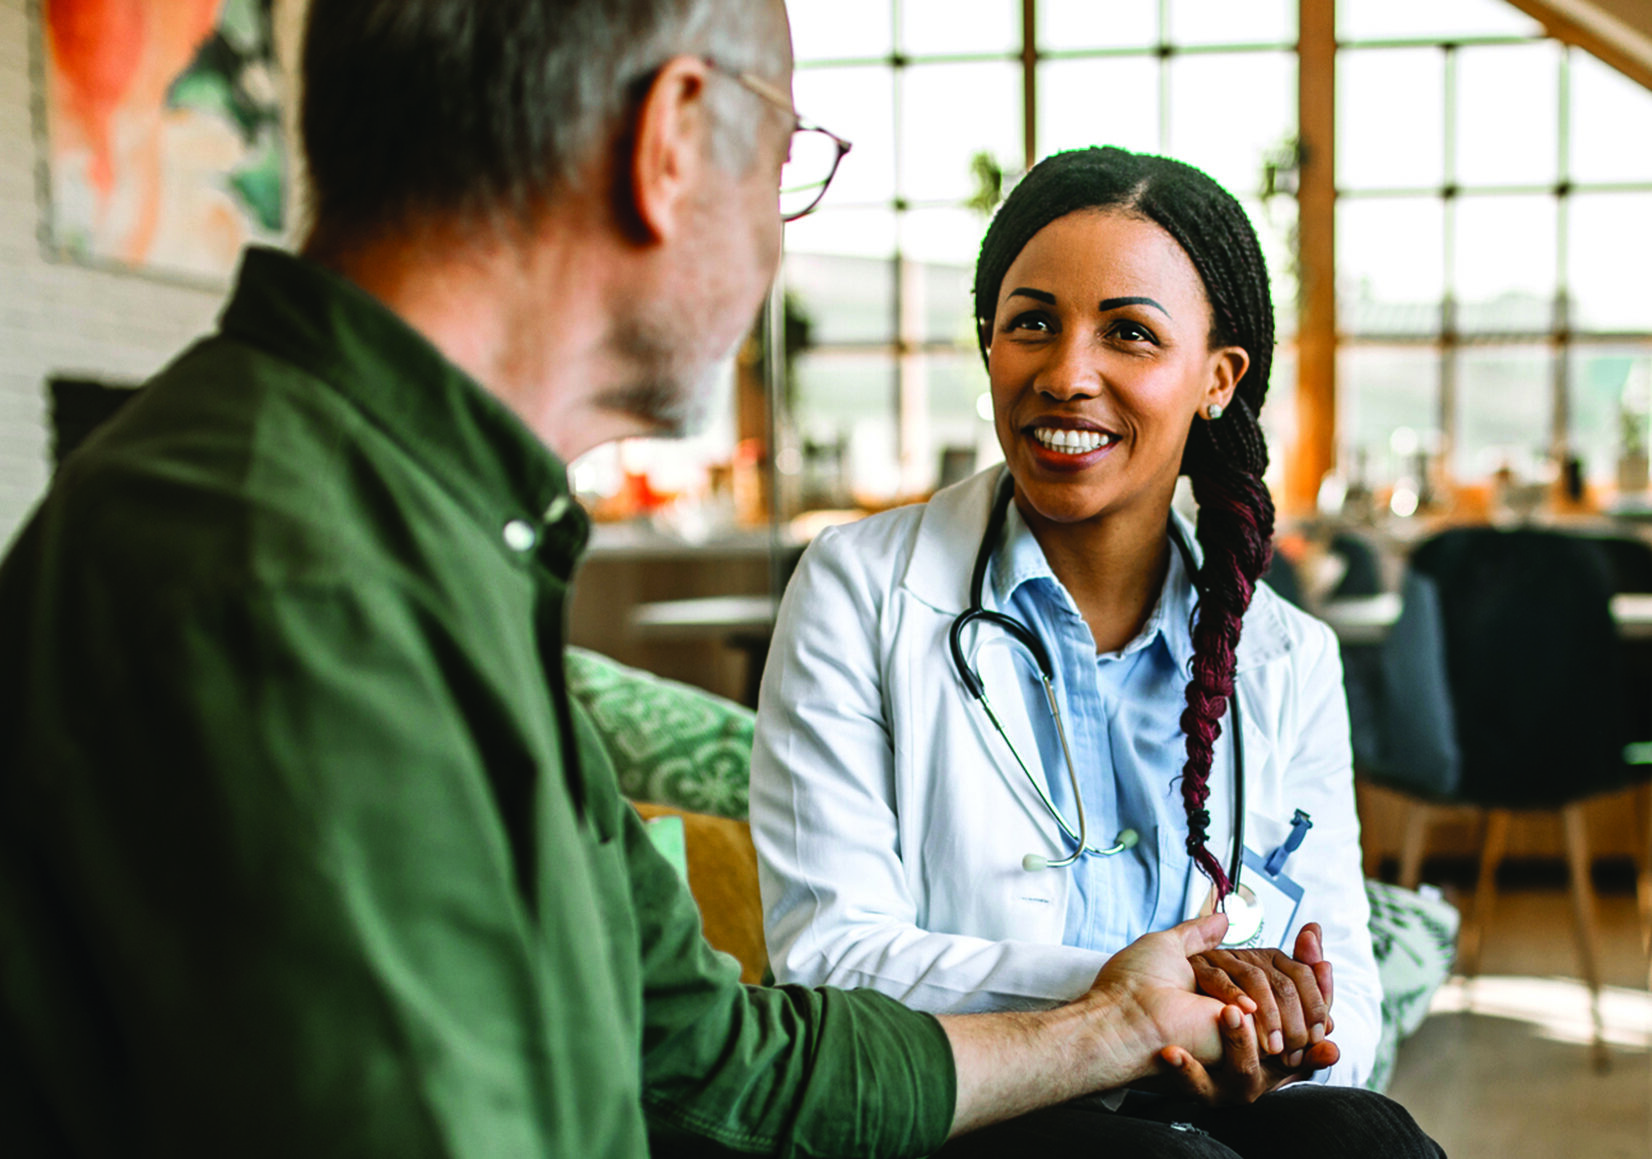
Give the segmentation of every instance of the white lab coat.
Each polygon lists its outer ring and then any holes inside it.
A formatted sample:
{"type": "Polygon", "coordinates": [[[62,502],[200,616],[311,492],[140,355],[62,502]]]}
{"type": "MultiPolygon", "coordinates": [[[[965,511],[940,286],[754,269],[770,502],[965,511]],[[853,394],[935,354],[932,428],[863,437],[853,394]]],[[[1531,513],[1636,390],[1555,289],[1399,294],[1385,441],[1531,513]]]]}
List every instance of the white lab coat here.
{"type": "MultiPolygon", "coordinates": [[[[1063,870],[1023,870],[1024,853],[1065,854],[1054,822],[957,676],[948,649],[948,628],[968,604],[970,575],[999,475],[995,467],[942,491],[930,501],[822,532],[805,554],[783,600],[762,687],[752,766],[751,807],[769,952],[778,981],[877,989],[913,1007],[938,1013],[1040,1008],[1072,999],[1089,988],[1107,955],[1062,944],[1071,876],[1063,870]]],[[[1319,921],[1334,971],[1334,1035],[1343,1059],[1320,1079],[1355,1086],[1369,1074],[1378,1037],[1380,990],[1369,936],[1340,658],[1332,632],[1260,585],[1244,621],[1237,656],[1246,774],[1245,844],[1264,856],[1286,837],[1296,808],[1310,813],[1314,825],[1285,869],[1305,890],[1296,922],[1319,921]]],[[[1010,648],[987,648],[976,654],[978,669],[1004,725],[1035,774],[1041,773],[1034,730],[1052,725],[1029,717],[1010,648]]],[[[1232,843],[1233,752],[1225,737],[1216,746],[1211,779],[1209,845],[1225,866],[1232,843]]],[[[1179,911],[1156,923],[1161,928],[1197,913],[1210,887],[1196,868],[1181,872],[1179,911]]],[[[1184,831],[1160,838],[1161,864],[1187,866],[1184,831]]]]}

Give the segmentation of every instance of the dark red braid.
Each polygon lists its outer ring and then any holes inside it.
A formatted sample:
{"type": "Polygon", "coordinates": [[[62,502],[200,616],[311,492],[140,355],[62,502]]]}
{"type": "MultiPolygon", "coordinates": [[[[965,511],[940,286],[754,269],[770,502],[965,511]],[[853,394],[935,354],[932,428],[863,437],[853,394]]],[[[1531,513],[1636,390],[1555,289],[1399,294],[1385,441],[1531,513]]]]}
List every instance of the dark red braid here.
{"type": "Polygon", "coordinates": [[[1058,218],[1083,209],[1114,208],[1156,222],[1180,244],[1200,274],[1212,312],[1211,348],[1240,345],[1251,360],[1221,418],[1194,420],[1181,464],[1199,505],[1197,536],[1203,550],[1191,677],[1181,721],[1188,756],[1181,774],[1190,855],[1224,897],[1231,887],[1224,868],[1207,848],[1209,780],[1214,749],[1234,690],[1236,653],[1242,619],[1271,554],[1274,508],[1262,479],[1269,459],[1257,418],[1270,380],[1274,326],[1268,275],[1255,233],[1239,202],[1202,172],[1179,161],[1106,147],[1055,154],[1036,165],[1008,196],[988,229],[977,266],[974,293],[983,357],[999,290],[1009,266],[1035,233],[1058,218]]]}
{"type": "Polygon", "coordinates": [[[1231,887],[1225,869],[1207,847],[1209,778],[1215,743],[1224,730],[1221,723],[1234,689],[1236,655],[1242,617],[1271,556],[1274,508],[1259,473],[1244,468],[1218,449],[1228,439],[1251,441],[1240,429],[1248,426],[1260,442],[1253,415],[1240,403],[1218,420],[1198,423],[1191,437],[1188,458],[1207,462],[1189,471],[1199,509],[1197,536],[1205,554],[1199,577],[1200,594],[1193,631],[1194,653],[1185,709],[1179,719],[1186,738],[1186,758],[1180,786],[1188,822],[1187,851],[1224,897],[1231,887]],[[1210,450],[1193,450],[1195,440],[1210,450]]]}

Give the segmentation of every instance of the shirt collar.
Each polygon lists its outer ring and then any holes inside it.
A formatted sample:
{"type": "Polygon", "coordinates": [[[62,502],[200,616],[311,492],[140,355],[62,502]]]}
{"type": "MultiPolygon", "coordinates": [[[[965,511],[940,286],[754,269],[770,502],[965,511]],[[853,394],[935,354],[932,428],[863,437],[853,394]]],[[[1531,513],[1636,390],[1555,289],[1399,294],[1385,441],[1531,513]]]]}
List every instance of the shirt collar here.
{"type": "MultiPolygon", "coordinates": [[[[1013,501],[1008,508],[1000,544],[995,551],[991,571],[993,596],[999,609],[1007,607],[1021,588],[1028,587],[1029,597],[1048,608],[1054,606],[1073,616],[1080,615],[1068,592],[1053,573],[1039,543],[1013,501]]],[[[1164,584],[1150,614],[1139,633],[1113,656],[1128,656],[1149,646],[1156,639],[1162,638],[1173,661],[1186,668],[1193,658],[1191,619],[1197,598],[1180,550],[1172,543],[1164,584]]]]}
{"type": "Polygon", "coordinates": [[[395,441],[479,520],[489,524],[507,550],[519,557],[537,556],[560,571],[571,567],[589,534],[589,520],[570,496],[566,467],[510,409],[448,360],[427,339],[362,288],[313,262],[277,250],[255,247],[246,251],[233,295],[220,320],[221,331],[299,367],[346,398],[395,441]]]}

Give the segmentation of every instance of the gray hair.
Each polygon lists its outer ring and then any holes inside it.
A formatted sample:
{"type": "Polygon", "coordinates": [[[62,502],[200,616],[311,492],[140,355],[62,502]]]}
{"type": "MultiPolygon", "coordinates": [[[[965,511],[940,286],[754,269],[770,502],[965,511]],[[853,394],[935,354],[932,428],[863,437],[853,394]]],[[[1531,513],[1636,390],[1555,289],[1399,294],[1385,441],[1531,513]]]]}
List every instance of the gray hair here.
{"type": "MultiPolygon", "coordinates": [[[[574,186],[620,132],[627,114],[661,65],[678,54],[709,55],[728,67],[777,74],[786,51],[778,4],[760,0],[312,0],[304,43],[301,129],[313,195],[312,216],[318,230],[359,232],[443,217],[468,224],[529,223],[561,189],[574,186]]],[[[713,84],[710,91],[718,127],[713,156],[727,170],[747,168],[761,102],[740,95],[736,85],[713,84]]]]}

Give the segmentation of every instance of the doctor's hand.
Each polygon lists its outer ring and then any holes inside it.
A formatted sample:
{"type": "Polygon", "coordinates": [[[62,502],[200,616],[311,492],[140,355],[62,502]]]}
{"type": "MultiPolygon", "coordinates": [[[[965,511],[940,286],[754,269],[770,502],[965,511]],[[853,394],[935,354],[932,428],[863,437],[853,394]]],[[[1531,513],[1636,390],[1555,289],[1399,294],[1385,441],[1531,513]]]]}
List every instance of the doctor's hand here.
{"type": "Polygon", "coordinates": [[[1295,1071],[1313,1058],[1324,1058],[1325,1051],[1309,1052],[1327,1040],[1335,1025],[1330,1012],[1333,993],[1331,964],[1324,959],[1321,930],[1317,923],[1309,923],[1297,936],[1294,957],[1272,949],[1239,950],[1215,949],[1190,956],[1199,990],[1238,1009],[1240,1014],[1254,1023],[1258,1051],[1278,1069],[1295,1071]]]}
{"type": "Polygon", "coordinates": [[[1158,1056],[1173,1080],[1185,1094],[1211,1105],[1248,1104],[1278,1087],[1307,1076],[1315,1070],[1336,1063],[1340,1051],[1327,1039],[1306,1048],[1298,1066],[1289,1066],[1278,1056],[1261,1056],[1255,1018],[1236,1005],[1225,1005],[1219,1021],[1225,1052],[1222,1064],[1208,1068],[1180,1047],[1168,1046],[1158,1056]]]}

